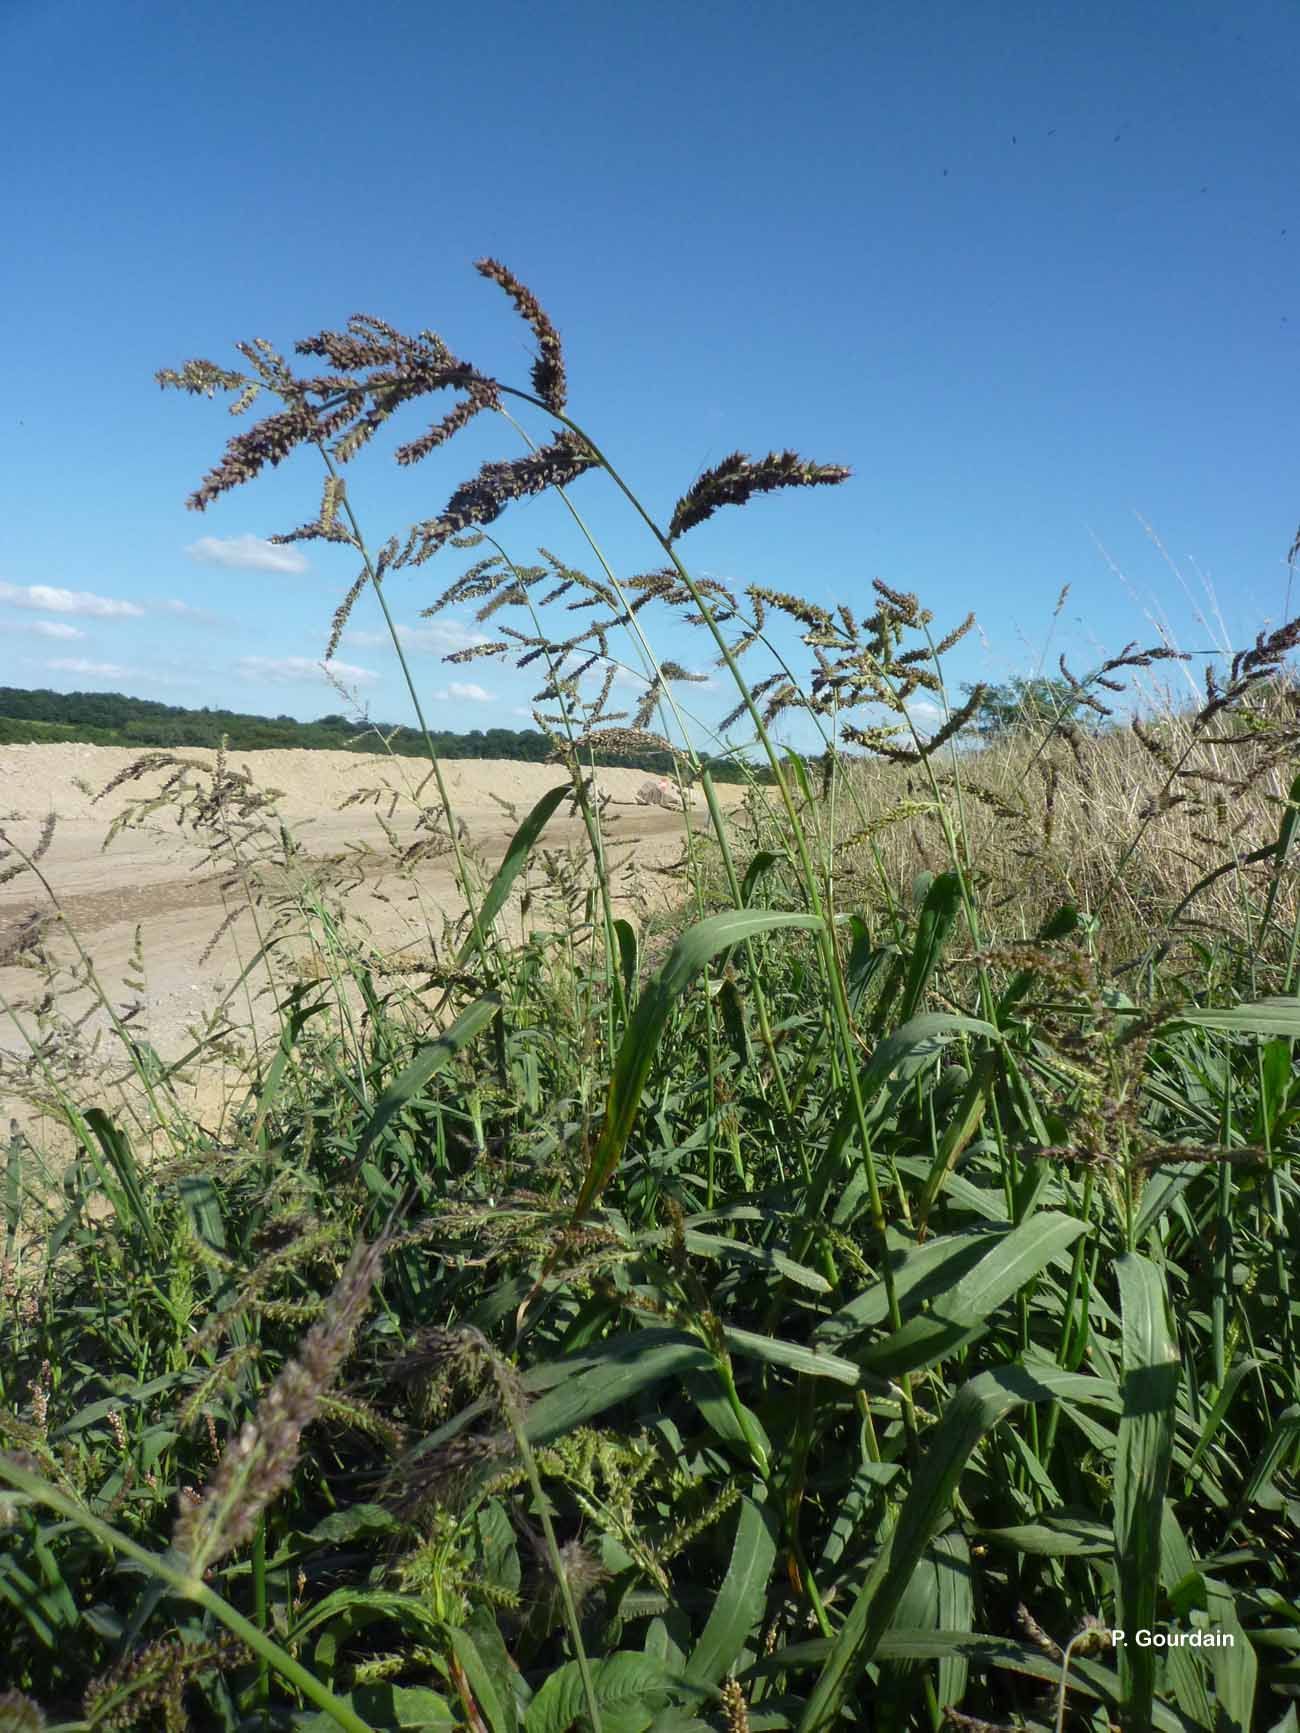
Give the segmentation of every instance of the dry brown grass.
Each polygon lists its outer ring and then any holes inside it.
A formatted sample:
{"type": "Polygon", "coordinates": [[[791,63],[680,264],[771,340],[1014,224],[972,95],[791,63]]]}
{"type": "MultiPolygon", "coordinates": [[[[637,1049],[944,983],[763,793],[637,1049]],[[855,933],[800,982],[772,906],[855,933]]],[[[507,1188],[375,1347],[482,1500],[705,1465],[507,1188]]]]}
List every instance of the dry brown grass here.
{"type": "MultiPolygon", "coordinates": [[[[885,886],[899,892],[919,870],[944,871],[954,842],[985,892],[982,905],[1002,938],[1031,934],[1065,901],[1090,914],[1106,910],[1109,935],[1137,948],[1203,933],[1248,945],[1258,942],[1293,780],[1300,765],[1300,686],[1290,679],[1259,689],[1230,716],[1168,709],[1146,722],[1067,734],[1017,733],[982,748],[938,755],[925,767],[858,759],[850,766],[836,870],[877,900],[885,886]]],[[[1282,874],[1269,923],[1269,952],[1290,936],[1299,907],[1294,873],[1282,874]]]]}

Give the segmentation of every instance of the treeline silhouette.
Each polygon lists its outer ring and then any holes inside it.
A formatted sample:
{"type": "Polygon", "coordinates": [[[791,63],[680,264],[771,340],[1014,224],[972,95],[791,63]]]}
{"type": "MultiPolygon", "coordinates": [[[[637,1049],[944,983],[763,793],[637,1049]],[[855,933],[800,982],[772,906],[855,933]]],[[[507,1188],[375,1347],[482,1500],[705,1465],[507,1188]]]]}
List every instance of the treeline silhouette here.
{"type": "MultiPolygon", "coordinates": [[[[328,714],[308,723],[283,715],[270,717],[215,708],[190,709],[115,693],[89,692],[59,693],[50,690],[0,687],[0,745],[67,743],[166,749],[220,746],[223,736],[230,750],[305,749],[383,753],[382,734],[395,754],[417,757],[428,753],[422,733],[407,726],[379,723],[362,726],[340,714],[328,714]]],[[[542,762],[552,754],[552,743],[542,731],[494,728],[457,733],[431,729],[432,742],[440,757],[542,762]]],[[[596,752],[597,764],[665,773],[671,769],[669,754],[650,751],[596,752]]],[[[715,782],[742,781],[746,772],[729,759],[707,760],[715,782]]]]}

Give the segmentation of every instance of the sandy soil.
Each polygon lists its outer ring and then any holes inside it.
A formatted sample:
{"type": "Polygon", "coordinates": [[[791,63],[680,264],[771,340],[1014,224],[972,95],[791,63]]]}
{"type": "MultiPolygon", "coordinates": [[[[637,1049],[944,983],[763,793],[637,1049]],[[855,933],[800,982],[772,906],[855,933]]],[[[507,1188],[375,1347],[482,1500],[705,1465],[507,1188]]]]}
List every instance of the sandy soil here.
{"type": "MultiPolygon", "coordinates": [[[[26,1055],[28,1047],[6,1005],[29,1032],[45,986],[36,959],[71,962],[77,954],[66,929],[74,930],[110,1000],[167,1063],[188,1052],[203,1014],[229,993],[258,947],[258,928],[239,878],[194,829],[167,807],[132,822],[105,848],[106,831],[132,804],[160,789],[167,773],[158,770],[95,801],[94,796],[142,755],[129,750],[85,745],[0,747],[0,833],[30,853],[50,812],[58,819],[40,868],[65,918],[50,925],[51,899],[29,871],[0,884],[0,1055],[26,1055]],[[137,934],[144,968],[131,968],[137,934]]],[[[292,868],[270,871],[259,919],[266,929],[277,899],[323,874],[343,897],[349,924],[364,921],[377,952],[408,957],[449,956],[448,925],[464,912],[449,851],[423,860],[404,876],[394,869],[397,852],[430,836],[419,807],[438,807],[436,790],[421,761],[325,752],[271,751],[230,755],[230,767],[247,772],[256,789],[275,792],[270,832],[281,818],[303,851],[292,868]],[[365,803],[344,805],[365,790],[365,803]]],[[[640,912],[671,895],[672,881],[653,871],[682,855],[683,816],[635,802],[645,772],[611,769],[600,771],[608,849],[620,912],[640,912]]],[[[491,878],[517,825],[541,796],[564,778],[555,765],[447,760],[443,770],[484,884],[491,878]]],[[[562,871],[568,851],[587,851],[585,829],[566,803],[554,815],[502,921],[506,931],[548,930],[559,924],[541,851],[562,871]]],[[[107,1036],[112,1024],[92,993],[63,979],[57,1009],[74,1015],[91,1008],[81,1039],[107,1036]]],[[[271,994],[253,1002],[240,990],[227,1007],[231,1021],[264,1035],[276,1025],[271,994]]],[[[229,1079],[208,1065],[193,1084],[210,1114],[229,1094],[229,1079]]],[[[26,1126],[30,1116],[0,1073],[0,1140],[12,1116],[26,1126]]],[[[309,945],[289,943],[284,966],[314,969],[309,945]]],[[[189,748],[177,756],[196,766],[214,766],[216,753],[189,748]]],[[[708,821],[699,810],[688,819],[696,829],[708,821]]],[[[190,773],[196,790],[208,786],[205,777],[190,773]]]]}

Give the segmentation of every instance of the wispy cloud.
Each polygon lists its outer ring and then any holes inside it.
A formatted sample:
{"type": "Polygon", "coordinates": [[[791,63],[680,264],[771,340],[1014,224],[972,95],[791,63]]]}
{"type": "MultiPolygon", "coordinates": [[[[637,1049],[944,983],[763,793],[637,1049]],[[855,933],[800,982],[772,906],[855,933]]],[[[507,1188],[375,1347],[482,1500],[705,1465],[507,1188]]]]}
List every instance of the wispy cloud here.
{"type": "Polygon", "coordinates": [[[308,560],[296,547],[277,545],[251,534],[228,538],[202,537],[184,550],[189,557],[201,563],[217,565],[232,570],[264,571],[285,574],[300,574],[308,570],[308,560]]]}
{"type": "Polygon", "coordinates": [[[374,671],[348,662],[333,660],[324,663],[303,657],[274,658],[258,656],[247,656],[238,659],[237,670],[241,677],[249,681],[289,684],[324,681],[329,676],[359,685],[372,683],[379,677],[374,671]]]}
{"type": "Polygon", "coordinates": [[[194,624],[214,625],[223,624],[221,616],[206,609],[200,608],[178,599],[166,599],[156,604],[157,610],[194,624]]]}
{"type": "Polygon", "coordinates": [[[924,739],[934,733],[943,722],[945,715],[942,706],[928,699],[915,697],[906,700],[905,707],[912,724],[924,739]]]}
{"type": "Polygon", "coordinates": [[[495,696],[477,683],[467,682],[452,682],[448,688],[436,690],[433,695],[435,700],[440,702],[452,700],[467,702],[486,703],[495,702],[495,696]]]}
{"type": "Polygon", "coordinates": [[[80,614],[99,617],[139,617],[145,613],[145,608],[128,601],[101,596],[93,593],[43,585],[16,585],[0,581],[0,601],[17,607],[43,612],[80,614]]]}
{"type": "Polygon", "coordinates": [[[78,657],[52,658],[45,663],[46,668],[53,671],[104,679],[123,679],[131,676],[132,670],[114,663],[100,662],[78,657]]]}
{"type": "MultiPolygon", "coordinates": [[[[444,654],[489,641],[488,635],[453,618],[447,618],[416,626],[398,624],[397,633],[403,647],[421,652],[444,654]]],[[[392,643],[387,631],[366,630],[348,631],[346,642],[362,648],[384,647],[392,643]]]]}
{"type": "Polygon", "coordinates": [[[6,629],[58,640],[75,640],[82,639],[87,635],[78,628],[63,622],[38,620],[29,622],[5,622],[6,629]]]}

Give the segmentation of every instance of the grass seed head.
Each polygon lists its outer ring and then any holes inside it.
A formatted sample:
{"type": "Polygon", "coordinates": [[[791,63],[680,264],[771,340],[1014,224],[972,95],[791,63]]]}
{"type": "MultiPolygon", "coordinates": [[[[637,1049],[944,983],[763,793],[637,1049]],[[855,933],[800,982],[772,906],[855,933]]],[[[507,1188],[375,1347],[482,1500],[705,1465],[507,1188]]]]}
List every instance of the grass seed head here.
{"type": "Polygon", "coordinates": [[[791,450],[771,453],[754,463],[745,452],[736,452],[703,473],[677,504],[667,532],[671,542],[704,521],[723,505],[742,505],[756,494],[783,488],[842,484],[852,473],[844,466],[811,463],[791,450]]]}

